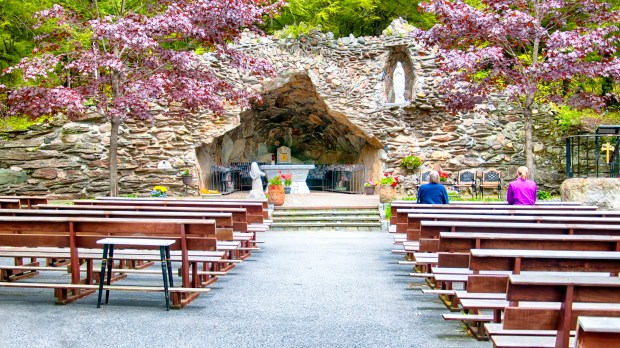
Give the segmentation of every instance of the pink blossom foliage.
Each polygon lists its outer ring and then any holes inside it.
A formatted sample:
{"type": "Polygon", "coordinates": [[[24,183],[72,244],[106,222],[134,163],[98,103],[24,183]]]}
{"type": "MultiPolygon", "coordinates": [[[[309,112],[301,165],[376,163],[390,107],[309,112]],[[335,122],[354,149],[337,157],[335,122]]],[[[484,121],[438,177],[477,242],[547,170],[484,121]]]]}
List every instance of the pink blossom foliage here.
{"type": "MultiPolygon", "coordinates": [[[[617,23],[620,17],[617,11],[611,11],[608,3],[591,0],[482,0],[479,6],[473,7],[460,0],[429,0],[420,4],[424,10],[435,14],[439,23],[427,31],[416,30],[413,34],[429,47],[436,46],[442,75],[447,80],[442,85],[447,107],[453,110],[472,110],[491,93],[500,91],[523,103],[525,108],[529,108],[533,100],[565,103],[580,108],[589,107],[599,110],[605,107],[605,101],[616,96],[598,96],[581,89],[566,91],[566,85],[558,87],[556,82],[566,80],[584,80],[600,77],[607,77],[620,81],[620,61],[616,56],[619,40],[617,23]],[[548,84],[549,88],[540,89],[541,84],[548,84]]],[[[571,84],[570,87],[578,88],[578,84],[571,84]]]]}
{"type": "Polygon", "coordinates": [[[52,29],[39,35],[33,57],[25,58],[17,65],[8,69],[4,73],[20,70],[23,78],[34,82],[34,86],[22,87],[10,92],[8,102],[12,113],[22,113],[35,116],[63,111],[71,116],[86,111],[86,105],[107,117],[152,119],[149,105],[153,102],[167,102],[181,107],[171,109],[170,115],[189,116],[191,112],[205,108],[222,114],[226,102],[248,107],[250,101],[258,97],[242,89],[235,89],[229,82],[218,77],[210,63],[195,54],[192,49],[178,49],[184,45],[189,48],[199,45],[207,49],[222,64],[226,64],[251,74],[266,76],[273,73],[273,69],[268,62],[235,50],[229,43],[234,42],[245,28],[261,34],[258,25],[265,15],[274,15],[283,4],[281,0],[178,0],[159,2],[163,11],[151,14],[141,14],[129,11],[119,15],[110,15],[100,18],[84,19],[58,5],[37,14],[38,26],[52,20],[52,29]],[[90,46],[83,47],[84,42],[70,37],[73,32],[91,32],[90,46]],[[71,42],[73,50],[59,54],[59,42],[71,42]],[[60,83],[67,87],[55,87],[60,83]]]}

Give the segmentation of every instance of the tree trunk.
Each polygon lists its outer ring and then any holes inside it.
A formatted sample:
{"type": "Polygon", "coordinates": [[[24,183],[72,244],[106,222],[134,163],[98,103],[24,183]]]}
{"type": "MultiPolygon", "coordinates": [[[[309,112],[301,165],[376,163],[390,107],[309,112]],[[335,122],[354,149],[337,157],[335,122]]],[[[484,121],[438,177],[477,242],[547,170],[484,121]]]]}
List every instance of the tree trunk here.
{"type": "Polygon", "coordinates": [[[111,120],[112,125],[110,137],[109,158],[110,182],[110,197],[118,196],[118,161],[117,157],[118,143],[118,137],[121,120],[119,116],[113,116],[111,120]]]}
{"type": "Polygon", "coordinates": [[[535,172],[534,163],[533,147],[532,138],[532,112],[531,105],[523,109],[524,118],[525,126],[524,124],[525,130],[525,149],[524,149],[526,160],[526,166],[528,167],[530,175],[530,179],[533,179],[534,173],[535,172]]]}

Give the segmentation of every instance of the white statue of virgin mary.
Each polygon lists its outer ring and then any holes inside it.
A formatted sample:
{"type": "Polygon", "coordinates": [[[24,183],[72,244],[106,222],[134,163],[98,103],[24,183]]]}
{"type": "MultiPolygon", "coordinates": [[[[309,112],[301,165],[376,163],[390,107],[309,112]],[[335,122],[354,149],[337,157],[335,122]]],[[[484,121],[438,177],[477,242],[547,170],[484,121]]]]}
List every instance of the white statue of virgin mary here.
{"type": "Polygon", "coordinates": [[[256,162],[252,162],[249,174],[252,179],[252,188],[247,198],[265,198],[263,190],[263,186],[261,178],[263,176],[266,174],[260,170],[258,165],[256,162]]]}
{"type": "Polygon", "coordinates": [[[405,103],[405,99],[404,95],[405,89],[405,73],[401,62],[398,62],[393,74],[393,90],[395,98],[393,103],[405,103]]]}

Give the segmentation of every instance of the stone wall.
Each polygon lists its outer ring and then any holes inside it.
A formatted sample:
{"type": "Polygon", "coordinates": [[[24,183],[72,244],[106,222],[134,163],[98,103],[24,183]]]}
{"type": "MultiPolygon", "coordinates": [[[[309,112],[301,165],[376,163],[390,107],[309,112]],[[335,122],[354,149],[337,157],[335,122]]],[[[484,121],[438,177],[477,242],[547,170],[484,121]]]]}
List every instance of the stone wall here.
{"type": "MultiPolygon", "coordinates": [[[[318,32],[296,39],[277,40],[273,38],[244,37],[237,45],[238,49],[271,60],[279,76],[263,81],[232,68],[225,63],[205,55],[205,61],[212,65],[222,77],[242,88],[252,90],[275,102],[264,113],[276,112],[276,104],[279,95],[293,88],[283,88],[295,76],[302,76],[311,82],[314,98],[321,103],[324,115],[313,116],[330,118],[367,143],[357,156],[359,163],[366,163],[371,169],[367,176],[377,178],[383,170],[393,169],[397,174],[411,176],[417,174],[398,167],[400,159],[411,153],[424,159],[424,168],[440,168],[455,175],[461,169],[483,170],[493,168],[504,172],[508,178],[513,177],[517,166],[525,164],[523,126],[519,110],[500,100],[481,106],[479,112],[464,114],[447,113],[436,91],[440,81],[432,52],[421,51],[413,38],[402,34],[400,29],[389,31],[397,34],[390,36],[333,39],[331,34],[318,32]],[[407,103],[400,105],[391,104],[391,77],[396,61],[407,60],[407,103]]],[[[0,193],[51,194],[67,197],[90,197],[107,193],[109,124],[99,117],[86,116],[81,120],[70,122],[59,118],[49,125],[36,126],[26,132],[11,132],[0,134],[0,193]]],[[[121,194],[148,195],[153,185],[167,185],[175,195],[181,191],[180,170],[191,169],[201,176],[201,181],[208,185],[205,173],[221,156],[220,141],[228,136],[233,148],[241,143],[239,133],[251,138],[253,128],[239,131],[238,127],[260,113],[254,110],[242,111],[229,106],[225,115],[218,118],[206,112],[186,121],[162,116],[169,106],[153,105],[154,122],[127,119],[121,129],[119,144],[119,186],[121,194]],[[173,165],[173,170],[157,170],[157,162],[168,159],[173,165]]],[[[564,177],[562,140],[553,132],[552,117],[541,110],[535,129],[534,153],[538,169],[536,178],[540,188],[557,192],[564,177]]],[[[257,160],[255,152],[237,149],[239,161],[257,160]]]]}

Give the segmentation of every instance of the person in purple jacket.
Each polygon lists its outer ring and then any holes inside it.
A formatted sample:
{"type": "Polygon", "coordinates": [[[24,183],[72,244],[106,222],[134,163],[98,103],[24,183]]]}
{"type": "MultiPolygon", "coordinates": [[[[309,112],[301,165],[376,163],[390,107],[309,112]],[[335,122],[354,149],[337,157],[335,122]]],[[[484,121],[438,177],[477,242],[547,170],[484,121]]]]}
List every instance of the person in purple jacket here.
{"type": "Polygon", "coordinates": [[[537,186],[535,182],[531,180],[528,180],[529,171],[527,167],[522,166],[517,169],[517,178],[509,184],[507,194],[507,200],[509,205],[533,205],[536,203],[537,193],[537,186]]]}

